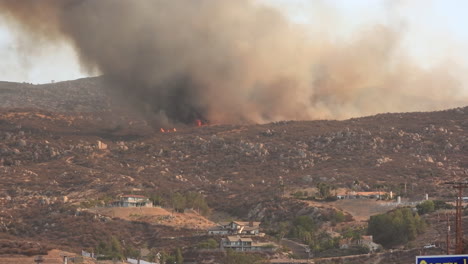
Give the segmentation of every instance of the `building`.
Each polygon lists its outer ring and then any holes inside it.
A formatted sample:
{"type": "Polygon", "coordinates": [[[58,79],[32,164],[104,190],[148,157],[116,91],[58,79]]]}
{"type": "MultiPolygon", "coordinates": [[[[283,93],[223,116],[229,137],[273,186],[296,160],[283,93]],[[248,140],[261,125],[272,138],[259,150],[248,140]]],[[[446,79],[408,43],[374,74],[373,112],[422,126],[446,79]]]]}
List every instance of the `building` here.
{"type": "Polygon", "coordinates": [[[380,248],[382,246],[374,242],[373,241],[373,236],[371,235],[368,236],[362,236],[360,240],[358,240],[358,245],[364,246],[368,248],[370,252],[374,252],[380,248]]]}
{"type": "Polygon", "coordinates": [[[146,197],[141,195],[122,195],[119,200],[112,203],[113,206],[120,207],[151,207],[153,206],[151,201],[146,197]]]}
{"type": "Polygon", "coordinates": [[[222,239],[220,243],[221,250],[222,249],[230,249],[236,251],[244,251],[242,252],[251,251],[273,251],[277,248],[276,247],[273,243],[257,242],[253,241],[251,237],[231,236],[227,236],[227,237],[222,239]]]}
{"type": "Polygon", "coordinates": [[[236,221],[229,222],[220,222],[215,226],[208,229],[208,235],[233,235],[256,236],[262,234],[259,232],[260,228],[260,222],[256,222],[252,221],[248,222],[236,221]]]}
{"type": "Polygon", "coordinates": [[[353,240],[352,238],[342,239],[341,239],[339,243],[340,245],[340,249],[347,249],[353,246],[360,246],[368,248],[370,252],[374,252],[380,248],[381,248],[381,245],[374,242],[373,241],[373,236],[371,235],[369,236],[363,236],[358,240],[353,240]]]}

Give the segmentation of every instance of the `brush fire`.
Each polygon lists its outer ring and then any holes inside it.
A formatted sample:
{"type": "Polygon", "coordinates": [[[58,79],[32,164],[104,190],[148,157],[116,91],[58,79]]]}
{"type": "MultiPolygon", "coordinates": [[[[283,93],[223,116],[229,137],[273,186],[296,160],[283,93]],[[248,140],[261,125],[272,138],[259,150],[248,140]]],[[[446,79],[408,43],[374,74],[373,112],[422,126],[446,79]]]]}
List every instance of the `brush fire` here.
{"type": "MultiPolygon", "coordinates": [[[[326,23],[326,29],[319,23],[306,28],[293,23],[277,8],[252,0],[195,1],[191,0],[164,1],[142,0],[137,1],[117,0],[84,1],[68,0],[24,0],[18,1],[0,0],[0,13],[19,37],[23,52],[33,53],[44,45],[66,43],[76,50],[83,70],[104,75],[116,94],[120,94],[136,108],[160,123],[189,124],[201,116],[215,123],[263,123],[285,120],[301,120],[329,118],[344,118],[386,112],[424,110],[464,105],[466,97],[461,90],[462,83],[453,64],[434,63],[433,67],[422,67],[410,59],[402,42],[405,37],[401,21],[385,24],[369,24],[352,33],[348,41],[335,41],[335,36],[322,33],[340,31],[339,23],[326,23]]],[[[323,8],[320,13],[327,14],[330,10],[323,8]]],[[[197,127],[204,124],[197,121],[197,127]]],[[[335,16],[323,16],[331,19],[335,16]]]]}

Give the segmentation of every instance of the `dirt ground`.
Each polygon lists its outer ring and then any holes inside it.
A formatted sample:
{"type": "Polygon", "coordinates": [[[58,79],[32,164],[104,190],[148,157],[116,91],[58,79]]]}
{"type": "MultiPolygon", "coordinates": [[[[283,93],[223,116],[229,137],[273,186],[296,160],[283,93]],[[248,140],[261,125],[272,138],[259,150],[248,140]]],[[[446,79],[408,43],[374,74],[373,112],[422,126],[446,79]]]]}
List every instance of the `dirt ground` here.
{"type": "Polygon", "coordinates": [[[365,221],[369,220],[370,216],[387,212],[399,206],[393,202],[371,200],[361,199],[344,199],[346,200],[341,200],[333,202],[333,206],[349,213],[353,216],[356,221],[365,221]]]}
{"type": "Polygon", "coordinates": [[[387,212],[397,207],[396,203],[392,203],[385,201],[378,201],[371,199],[345,199],[332,202],[322,202],[308,201],[308,204],[312,206],[326,208],[333,208],[341,210],[348,213],[352,215],[355,221],[368,221],[370,216],[387,212]]]}
{"type": "Polygon", "coordinates": [[[156,224],[165,225],[177,228],[200,229],[206,229],[216,224],[207,219],[193,210],[187,210],[183,213],[176,213],[159,207],[147,208],[143,207],[137,208],[131,208],[113,207],[111,208],[95,208],[88,210],[92,212],[110,217],[115,217],[132,221],[141,221],[156,224]]]}
{"type": "MultiPolygon", "coordinates": [[[[76,254],[68,252],[65,252],[61,250],[53,249],[48,252],[48,255],[42,257],[44,261],[43,263],[46,264],[62,264],[63,262],[63,258],[62,256],[66,255],[71,256],[75,256],[76,254]]],[[[7,257],[9,256],[3,257],[4,256],[0,257],[0,264],[23,264],[34,263],[35,256],[27,257],[23,256],[19,257],[7,257]]],[[[88,260],[84,260],[83,264],[94,264],[94,262],[88,260]]]]}

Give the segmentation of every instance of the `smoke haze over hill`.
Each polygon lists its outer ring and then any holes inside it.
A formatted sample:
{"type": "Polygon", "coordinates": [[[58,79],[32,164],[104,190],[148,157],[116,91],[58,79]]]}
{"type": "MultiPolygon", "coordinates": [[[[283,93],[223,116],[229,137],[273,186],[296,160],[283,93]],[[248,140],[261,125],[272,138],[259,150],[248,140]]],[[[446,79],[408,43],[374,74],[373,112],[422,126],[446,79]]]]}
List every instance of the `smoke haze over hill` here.
{"type": "Polygon", "coordinates": [[[401,47],[401,40],[404,34],[401,28],[384,25],[370,25],[364,30],[354,33],[348,42],[336,42],[327,34],[310,32],[325,32],[334,28],[309,31],[304,27],[291,23],[278,9],[249,0],[224,1],[200,0],[155,1],[151,0],[128,1],[124,0],[26,0],[18,1],[0,0],[0,15],[6,17],[11,25],[17,26],[26,52],[35,52],[42,46],[61,41],[68,41],[78,53],[82,68],[105,75],[112,87],[134,102],[135,107],[158,118],[175,122],[191,123],[196,119],[206,119],[212,122],[264,122],[291,119],[340,118],[391,111],[429,110],[466,104],[467,100],[462,95],[462,82],[456,74],[456,63],[444,63],[429,69],[422,68],[412,61],[401,47]]]}

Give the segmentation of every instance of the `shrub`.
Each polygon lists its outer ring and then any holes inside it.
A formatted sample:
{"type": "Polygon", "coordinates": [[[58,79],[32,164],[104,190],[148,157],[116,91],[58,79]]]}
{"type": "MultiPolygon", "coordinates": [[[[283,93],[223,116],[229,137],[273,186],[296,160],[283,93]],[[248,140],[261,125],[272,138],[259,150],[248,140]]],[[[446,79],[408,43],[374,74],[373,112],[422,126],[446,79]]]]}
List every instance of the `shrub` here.
{"type": "Polygon", "coordinates": [[[435,205],[433,201],[431,200],[427,200],[421,203],[416,206],[417,209],[419,214],[424,215],[422,214],[430,213],[435,211],[435,205]]]}
{"type": "Polygon", "coordinates": [[[197,248],[202,249],[215,249],[219,247],[219,245],[217,241],[211,238],[206,240],[205,240],[201,242],[197,245],[197,248]]]}
{"type": "Polygon", "coordinates": [[[381,214],[370,217],[368,229],[368,233],[374,237],[375,242],[381,244],[385,247],[389,247],[407,242],[415,239],[417,235],[422,233],[426,226],[426,222],[422,219],[421,219],[417,213],[413,213],[410,208],[400,208],[385,214],[381,214]]]}

